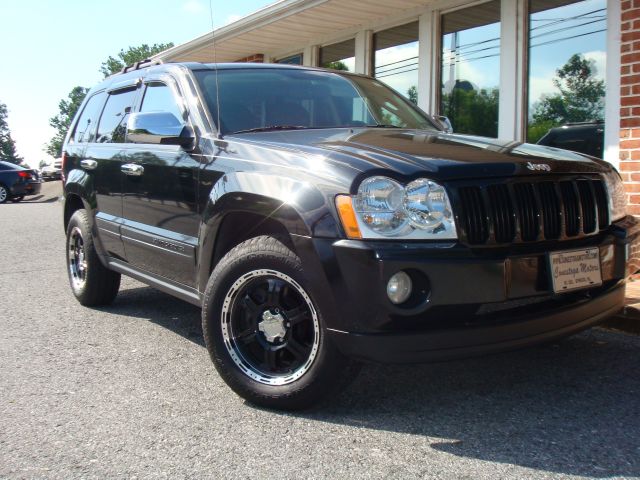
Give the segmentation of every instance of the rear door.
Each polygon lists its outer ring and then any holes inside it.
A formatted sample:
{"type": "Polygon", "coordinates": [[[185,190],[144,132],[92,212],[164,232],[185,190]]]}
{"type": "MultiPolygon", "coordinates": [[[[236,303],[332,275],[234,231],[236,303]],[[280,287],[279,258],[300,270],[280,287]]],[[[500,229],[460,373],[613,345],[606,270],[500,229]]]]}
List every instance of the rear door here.
{"type": "Polygon", "coordinates": [[[88,173],[93,183],[92,189],[95,193],[96,224],[99,231],[99,236],[104,248],[109,255],[115,258],[126,259],[124,248],[120,235],[123,214],[122,195],[122,177],[121,167],[125,162],[131,145],[125,144],[125,134],[127,118],[135,102],[139,89],[139,81],[129,80],[104,93],[107,97],[98,122],[97,129],[89,135],[89,141],[84,152],[84,168],[88,173]]]}
{"type": "MultiPolygon", "coordinates": [[[[122,236],[129,263],[138,268],[188,286],[195,286],[196,251],[199,223],[196,198],[198,174],[200,163],[197,158],[181,146],[151,143],[131,143],[127,172],[123,176],[123,217],[122,236]]],[[[141,113],[169,112],[180,122],[186,125],[188,117],[177,82],[171,76],[163,75],[145,78],[140,106],[137,110],[141,113]]]]}

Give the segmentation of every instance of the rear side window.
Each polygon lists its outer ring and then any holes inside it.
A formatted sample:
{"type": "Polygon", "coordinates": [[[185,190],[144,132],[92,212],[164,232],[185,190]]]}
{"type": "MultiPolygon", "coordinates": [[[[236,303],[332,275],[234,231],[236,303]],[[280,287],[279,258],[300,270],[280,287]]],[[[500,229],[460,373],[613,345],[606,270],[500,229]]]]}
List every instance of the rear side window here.
{"type": "Polygon", "coordinates": [[[104,109],[101,116],[96,137],[96,142],[101,143],[124,143],[127,118],[135,99],[136,89],[129,89],[127,90],[122,90],[111,93],[108,98],[104,109]]]}
{"type": "Polygon", "coordinates": [[[92,136],[93,136],[99,115],[104,102],[105,93],[101,92],[90,97],[85,106],[76,125],[74,133],[72,137],[73,142],[78,143],[89,142],[93,140],[92,136]]]}
{"type": "Polygon", "coordinates": [[[182,121],[183,117],[182,112],[178,106],[171,89],[165,84],[158,82],[148,83],[146,88],[142,104],[140,110],[142,112],[168,112],[173,114],[178,119],[182,121]]]}

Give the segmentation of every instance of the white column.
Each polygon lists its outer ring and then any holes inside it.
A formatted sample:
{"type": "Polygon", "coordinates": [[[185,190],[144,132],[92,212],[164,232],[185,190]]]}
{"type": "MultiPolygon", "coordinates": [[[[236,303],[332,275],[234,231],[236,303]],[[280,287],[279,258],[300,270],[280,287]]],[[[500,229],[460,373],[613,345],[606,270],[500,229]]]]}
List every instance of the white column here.
{"type": "Polygon", "coordinates": [[[314,67],[318,66],[319,58],[319,47],[316,45],[312,45],[304,48],[303,53],[303,66],[310,66],[314,67]]]}
{"type": "Polygon", "coordinates": [[[437,94],[437,90],[439,87],[439,80],[436,76],[439,70],[437,63],[439,59],[438,51],[439,39],[436,38],[438,30],[437,25],[437,13],[429,9],[423,14],[419,16],[419,48],[418,71],[418,83],[417,87],[418,95],[418,106],[426,112],[434,115],[438,115],[438,108],[436,104],[437,94]]]}
{"type": "Polygon", "coordinates": [[[507,140],[524,141],[523,113],[524,101],[524,73],[525,67],[524,62],[525,54],[524,47],[525,43],[524,39],[526,16],[526,0],[501,0],[501,40],[500,79],[499,119],[498,137],[507,140]]]}
{"type": "Polygon", "coordinates": [[[619,164],[620,106],[620,82],[621,54],[620,50],[621,40],[621,11],[620,0],[607,0],[607,33],[606,74],[605,119],[604,146],[604,159],[618,168],[619,164]]]}
{"type": "Polygon", "coordinates": [[[358,32],[355,38],[355,73],[370,75],[372,74],[372,60],[373,38],[373,32],[370,30],[363,30],[358,32]]]}

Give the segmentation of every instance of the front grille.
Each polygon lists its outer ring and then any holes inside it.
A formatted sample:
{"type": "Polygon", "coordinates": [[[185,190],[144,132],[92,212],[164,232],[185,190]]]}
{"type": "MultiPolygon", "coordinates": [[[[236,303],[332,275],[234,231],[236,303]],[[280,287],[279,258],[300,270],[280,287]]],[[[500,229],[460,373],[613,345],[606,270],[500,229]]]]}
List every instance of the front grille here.
{"type": "Polygon", "coordinates": [[[463,235],[468,243],[477,245],[515,243],[576,238],[596,233],[609,226],[607,191],[603,181],[599,179],[578,178],[553,181],[514,181],[484,185],[466,185],[457,187],[458,211],[458,219],[463,231],[463,235]]]}

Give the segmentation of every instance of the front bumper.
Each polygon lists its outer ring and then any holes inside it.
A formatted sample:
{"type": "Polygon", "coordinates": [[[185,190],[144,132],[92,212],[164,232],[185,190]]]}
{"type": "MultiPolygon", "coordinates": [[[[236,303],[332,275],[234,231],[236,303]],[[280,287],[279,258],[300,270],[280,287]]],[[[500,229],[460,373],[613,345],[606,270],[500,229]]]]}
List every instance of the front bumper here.
{"type": "MultiPolygon", "coordinates": [[[[360,359],[382,362],[418,362],[468,356],[510,349],[542,342],[569,335],[590,327],[613,315],[623,307],[625,295],[624,283],[630,260],[637,260],[640,247],[640,224],[631,216],[611,226],[610,231],[580,240],[516,246],[504,249],[490,248],[473,249],[457,244],[367,242],[345,240],[335,241],[319,239],[311,240],[328,285],[313,293],[326,317],[329,336],[343,353],[360,359]],[[595,288],[560,294],[553,294],[547,263],[547,253],[598,246],[600,253],[603,284],[595,288]],[[409,271],[419,294],[403,306],[393,305],[387,298],[385,289],[389,278],[399,270],[409,271]]],[[[313,268],[312,263],[303,257],[303,263],[313,268]]]]}

